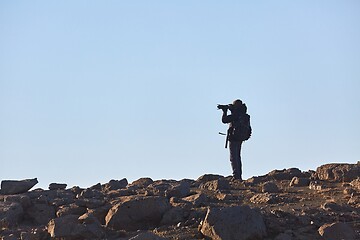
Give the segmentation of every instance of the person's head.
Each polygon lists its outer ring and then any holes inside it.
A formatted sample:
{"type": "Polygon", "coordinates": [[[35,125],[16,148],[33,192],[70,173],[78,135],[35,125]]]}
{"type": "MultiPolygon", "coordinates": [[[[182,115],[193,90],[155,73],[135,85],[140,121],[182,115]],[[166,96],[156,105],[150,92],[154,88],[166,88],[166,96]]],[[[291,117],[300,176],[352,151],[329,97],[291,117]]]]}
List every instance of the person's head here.
{"type": "Polygon", "coordinates": [[[241,108],[242,104],[243,104],[241,100],[239,99],[237,99],[233,101],[232,106],[236,109],[237,109],[241,108]]]}
{"type": "Polygon", "coordinates": [[[234,100],[232,104],[231,103],[229,108],[230,110],[233,114],[235,113],[239,113],[241,109],[243,104],[241,100],[240,99],[235,99],[237,100],[234,100]]]}

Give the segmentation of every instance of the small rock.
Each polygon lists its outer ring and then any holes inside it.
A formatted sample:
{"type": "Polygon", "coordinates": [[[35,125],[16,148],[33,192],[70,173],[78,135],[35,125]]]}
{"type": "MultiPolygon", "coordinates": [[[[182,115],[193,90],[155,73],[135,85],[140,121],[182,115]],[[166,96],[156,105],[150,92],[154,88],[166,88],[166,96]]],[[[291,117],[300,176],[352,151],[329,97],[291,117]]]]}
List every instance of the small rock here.
{"type": "Polygon", "coordinates": [[[322,208],[323,209],[327,211],[338,212],[342,212],[351,211],[351,208],[344,206],[342,206],[334,202],[327,202],[321,206],[322,208]]]}
{"type": "Polygon", "coordinates": [[[197,187],[204,183],[211,181],[217,180],[220,179],[224,179],[224,176],[212,174],[206,174],[201,176],[196,180],[195,184],[197,187]]]}
{"type": "Polygon", "coordinates": [[[350,185],[355,188],[355,189],[360,190],[360,178],[358,178],[350,182],[350,185]]]}
{"type": "Polygon", "coordinates": [[[86,207],[81,207],[75,204],[69,204],[71,205],[62,206],[61,205],[56,213],[57,217],[59,217],[69,215],[76,215],[80,216],[87,212],[86,207]]]}
{"type": "Polygon", "coordinates": [[[141,233],[129,239],[130,240],[166,240],[166,238],[161,237],[151,232],[144,232],[146,233],[141,233]]]}
{"type": "Polygon", "coordinates": [[[279,189],[277,185],[273,182],[267,182],[263,184],[262,187],[262,192],[265,193],[278,193],[279,191],[279,189]]]}
{"type": "Polygon", "coordinates": [[[67,184],[55,183],[51,183],[49,186],[49,190],[65,190],[67,186],[67,184]]]}
{"type": "Polygon", "coordinates": [[[272,172],[268,173],[268,177],[270,177],[276,180],[290,180],[294,177],[302,177],[303,175],[303,173],[297,168],[292,168],[288,169],[278,170],[270,171],[272,172]]]}
{"type": "Polygon", "coordinates": [[[105,204],[107,205],[93,209],[88,209],[88,211],[83,215],[88,215],[94,217],[103,225],[107,224],[106,223],[105,218],[107,214],[111,207],[112,206],[105,204]]]}
{"type": "Polygon", "coordinates": [[[350,195],[356,192],[353,188],[348,188],[348,187],[344,189],[343,192],[345,195],[350,195]]]}
{"type": "Polygon", "coordinates": [[[131,183],[130,186],[135,186],[139,188],[145,188],[147,187],[154,182],[151,178],[141,178],[131,183]]]}
{"type": "Polygon", "coordinates": [[[257,184],[264,182],[268,179],[267,178],[266,176],[256,176],[252,177],[246,180],[245,183],[254,185],[257,184]]]}
{"type": "Polygon", "coordinates": [[[80,199],[103,199],[105,195],[100,191],[95,189],[91,189],[90,188],[83,190],[79,195],[78,193],[77,198],[80,199]]]}
{"type": "Polygon", "coordinates": [[[250,201],[253,203],[258,204],[262,204],[266,203],[268,204],[272,204],[277,202],[277,196],[273,194],[265,193],[261,194],[256,194],[252,197],[251,197],[250,201]]]}
{"type": "Polygon", "coordinates": [[[169,188],[171,189],[166,190],[165,193],[166,197],[169,198],[173,197],[182,198],[188,196],[190,193],[190,188],[191,184],[188,182],[184,181],[177,184],[173,186],[169,188]]]}
{"type": "Polygon", "coordinates": [[[1,240],[18,240],[18,237],[14,234],[8,234],[10,235],[6,235],[2,236],[1,240]]]}
{"type": "Polygon", "coordinates": [[[360,196],[353,193],[352,192],[350,199],[348,200],[348,204],[354,204],[352,205],[359,204],[360,204],[360,196]]]}
{"type": "Polygon", "coordinates": [[[228,201],[237,200],[238,198],[238,196],[235,196],[231,194],[219,193],[217,195],[216,193],[216,198],[220,201],[228,201]]]}
{"type": "Polygon", "coordinates": [[[343,239],[350,240],[355,240],[356,236],[354,231],[348,224],[340,222],[337,223],[325,224],[318,229],[319,234],[325,239],[328,240],[345,240],[343,239]]]}
{"type": "Polygon", "coordinates": [[[177,183],[177,181],[169,180],[160,180],[154,182],[147,187],[148,193],[146,194],[151,195],[165,196],[166,195],[165,193],[173,186],[177,183]]]}
{"type": "Polygon", "coordinates": [[[310,182],[310,179],[306,178],[293,177],[290,183],[290,186],[293,187],[302,187],[309,186],[310,182]]]}
{"type": "Polygon", "coordinates": [[[209,199],[206,194],[201,193],[197,193],[199,194],[196,194],[189,196],[185,198],[182,199],[189,202],[191,202],[194,206],[195,207],[205,206],[209,199]]]}
{"type": "Polygon", "coordinates": [[[212,191],[221,190],[226,190],[230,189],[230,185],[228,181],[225,179],[216,179],[218,180],[209,181],[200,185],[200,188],[203,189],[207,189],[212,191]]]}
{"type": "Polygon", "coordinates": [[[310,181],[309,188],[309,189],[314,190],[320,191],[321,190],[325,188],[325,186],[321,184],[316,181],[312,181],[311,183],[310,181]]]}
{"type": "Polygon", "coordinates": [[[124,178],[120,180],[110,180],[109,183],[104,184],[104,187],[103,185],[104,190],[108,191],[122,189],[126,188],[126,187],[128,184],[128,182],[126,178],[124,178]]]}
{"type": "Polygon", "coordinates": [[[89,188],[89,189],[102,191],[100,190],[102,190],[102,186],[101,183],[98,183],[94,185],[89,188]]]}
{"type": "Polygon", "coordinates": [[[34,228],[29,231],[25,232],[21,232],[20,237],[21,240],[41,240],[50,239],[50,235],[49,234],[45,228],[34,228]]]}

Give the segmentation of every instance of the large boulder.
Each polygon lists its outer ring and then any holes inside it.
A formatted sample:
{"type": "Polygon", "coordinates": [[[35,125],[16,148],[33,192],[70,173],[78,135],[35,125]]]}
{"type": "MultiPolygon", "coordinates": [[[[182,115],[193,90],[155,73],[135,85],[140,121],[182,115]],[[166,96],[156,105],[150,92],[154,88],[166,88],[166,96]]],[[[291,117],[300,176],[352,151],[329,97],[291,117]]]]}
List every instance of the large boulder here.
{"type": "Polygon", "coordinates": [[[0,229],[12,228],[13,227],[17,225],[22,219],[24,214],[23,213],[23,209],[20,203],[6,202],[0,202],[0,229]]]}
{"type": "Polygon", "coordinates": [[[78,217],[80,216],[74,215],[68,215],[53,219],[49,222],[47,227],[48,231],[52,238],[55,238],[68,237],[68,238],[77,236],[78,232],[77,229],[78,221],[78,217]]]}
{"type": "Polygon", "coordinates": [[[156,196],[154,197],[126,197],[122,202],[117,204],[110,209],[106,217],[106,226],[113,229],[118,230],[135,231],[140,229],[144,230],[156,227],[158,226],[165,212],[169,210],[171,207],[169,200],[163,197],[156,196]]]}
{"type": "Polygon", "coordinates": [[[31,218],[33,222],[38,224],[45,225],[52,219],[56,217],[55,209],[54,207],[49,205],[45,203],[36,204],[38,203],[34,204],[26,210],[27,216],[31,218]]]}
{"type": "Polygon", "coordinates": [[[29,190],[38,183],[37,178],[33,178],[35,179],[17,180],[3,180],[1,183],[1,194],[7,195],[14,194],[18,194],[27,192],[29,190]]]}
{"type": "Polygon", "coordinates": [[[354,230],[348,225],[346,223],[338,222],[339,223],[326,224],[322,226],[318,229],[319,234],[324,238],[322,239],[331,240],[344,240],[342,239],[351,240],[355,240],[356,236],[354,230]]]}
{"type": "Polygon", "coordinates": [[[247,206],[232,206],[234,207],[208,209],[206,216],[201,226],[201,233],[206,236],[214,240],[219,240],[223,239],[230,240],[246,240],[253,239],[251,240],[263,239],[266,235],[266,227],[262,215],[257,211],[247,206]]]}
{"type": "Polygon", "coordinates": [[[65,239],[101,239],[104,235],[104,231],[100,223],[94,218],[86,218],[88,217],[83,218],[82,216],[78,217],[77,215],[68,215],[53,219],[49,222],[47,226],[48,232],[51,236],[51,237],[56,239],[60,238],[65,239]]]}
{"type": "Polygon", "coordinates": [[[360,173],[360,165],[358,164],[326,164],[317,168],[316,172],[316,176],[321,180],[331,180],[338,181],[349,182],[359,177],[360,173]]]}
{"type": "Polygon", "coordinates": [[[104,205],[105,203],[105,199],[104,201],[105,195],[101,191],[94,189],[89,188],[84,190],[79,194],[77,196],[78,199],[74,202],[79,206],[82,207],[91,208],[91,209],[100,207],[104,205]]]}

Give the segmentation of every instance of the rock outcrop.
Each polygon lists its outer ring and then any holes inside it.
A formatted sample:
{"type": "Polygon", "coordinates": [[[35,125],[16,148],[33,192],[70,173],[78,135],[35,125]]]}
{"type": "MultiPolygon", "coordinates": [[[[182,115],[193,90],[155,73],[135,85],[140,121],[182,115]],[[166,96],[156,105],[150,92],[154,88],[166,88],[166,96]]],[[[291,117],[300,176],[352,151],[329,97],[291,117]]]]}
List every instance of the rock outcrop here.
{"type": "Polygon", "coordinates": [[[18,194],[27,192],[29,190],[38,183],[37,179],[35,177],[34,179],[18,180],[3,180],[1,183],[1,188],[0,193],[3,194],[7,195],[14,194],[18,194]]]}
{"type": "Polygon", "coordinates": [[[338,181],[349,182],[359,177],[360,175],[360,164],[326,164],[317,168],[316,173],[317,177],[321,180],[328,180],[326,181],[333,180],[338,181]]]}
{"type": "Polygon", "coordinates": [[[360,239],[360,193],[358,169],[359,164],[328,164],[319,167],[316,171],[303,172],[296,168],[272,171],[266,175],[253,177],[244,181],[218,175],[210,174],[203,175],[196,180],[184,179],[179,181],[171,180],[154,180],[150,178],[141,178],[131,183],[126,179],[112,180],[104,184],[98,183],[88,188],[73,187],[69,188],[63,183],[51,183],[48,190],[37,189],[30,191],[38,180],[3,181],[0,197],[0,240],[23,239],[37,240],[58,239],[152,239],[156,240],[173,239],[262,239],[266,240],[349,239],[360,239]]]}

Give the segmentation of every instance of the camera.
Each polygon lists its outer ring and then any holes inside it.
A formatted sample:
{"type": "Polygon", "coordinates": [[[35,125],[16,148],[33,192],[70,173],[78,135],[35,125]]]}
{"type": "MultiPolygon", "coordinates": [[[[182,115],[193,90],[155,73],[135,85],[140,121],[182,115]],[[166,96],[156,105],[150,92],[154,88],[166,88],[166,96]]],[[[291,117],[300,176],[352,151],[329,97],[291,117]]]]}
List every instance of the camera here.
{"type": "Polygon", "coordinates": [[[232,107],[232,104],[224,105],[218,104],[217,107],[218,110],[222,109],[220,110],[226,110],[230,109],[231,111],[232,107]]]}

